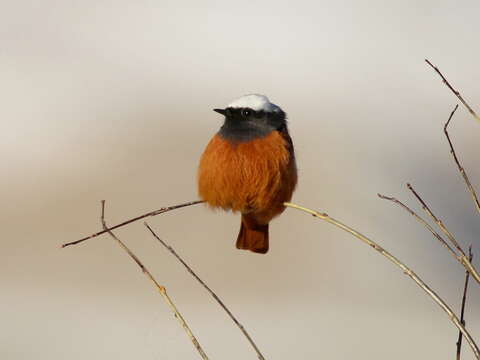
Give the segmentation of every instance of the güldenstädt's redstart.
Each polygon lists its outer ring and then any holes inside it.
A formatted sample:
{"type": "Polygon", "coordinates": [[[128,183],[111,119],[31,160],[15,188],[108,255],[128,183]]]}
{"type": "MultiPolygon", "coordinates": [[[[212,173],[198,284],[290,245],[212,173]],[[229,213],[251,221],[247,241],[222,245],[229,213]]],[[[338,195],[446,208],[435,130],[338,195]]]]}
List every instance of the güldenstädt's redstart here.
{"type": "Polygon", "coordinates": [[[293,144],[288,132],[285,112],[278,106],[270,102],[265,95],[250,94],[233,101],[224,109],[213,109],[225,117],[224,122],[220,129],[209,142],[201,158],[198,173],[198,189],[200,198],[212,207],[241,212],[241,225],[236,244],[237,248],[265,254],[269,248],[269,222],[285,210],[283,203],[290,201],[297,182],[297,174],[293,144]]]}

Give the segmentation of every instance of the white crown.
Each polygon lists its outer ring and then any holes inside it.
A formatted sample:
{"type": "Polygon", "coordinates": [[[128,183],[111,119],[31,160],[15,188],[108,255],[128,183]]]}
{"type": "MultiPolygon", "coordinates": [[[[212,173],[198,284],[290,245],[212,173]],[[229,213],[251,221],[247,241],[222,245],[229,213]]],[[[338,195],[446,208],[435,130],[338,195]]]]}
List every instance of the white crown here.
{"type": "Polygon", "coordinates": [[[248,94],[237,99],[227,105],[227,107],[234,108],[249,108],[255,111],[276,112],[281,111],[280,107],[270,102],[266,96],[257,94],[248,94]]]}

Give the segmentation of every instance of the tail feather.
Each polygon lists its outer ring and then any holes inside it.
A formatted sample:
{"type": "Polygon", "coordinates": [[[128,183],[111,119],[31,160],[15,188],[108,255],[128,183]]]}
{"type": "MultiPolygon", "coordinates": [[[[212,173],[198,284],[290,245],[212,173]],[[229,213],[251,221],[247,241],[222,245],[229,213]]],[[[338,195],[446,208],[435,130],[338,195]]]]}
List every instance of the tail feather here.
{"type": "Polygon", "coordinates": [[[263,225],[256,223],[254,219],[243,214],[241,224],[240,231],[237,239],[236,246],[239,249],[249,250],[256,253],[260,253],[264,254],[268,252],[269,248],[269,231],[268,233],[269,224],[263,225]]]}

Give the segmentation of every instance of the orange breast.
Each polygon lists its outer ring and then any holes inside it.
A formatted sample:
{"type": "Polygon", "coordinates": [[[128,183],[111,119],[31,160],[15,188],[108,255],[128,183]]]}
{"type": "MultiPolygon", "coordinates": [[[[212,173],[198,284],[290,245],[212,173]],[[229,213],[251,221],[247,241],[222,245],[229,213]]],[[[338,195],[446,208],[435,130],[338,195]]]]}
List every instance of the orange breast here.
{"type": "Polygon", "coordinates": [[[283,202],[290,201],[297,179],[295,160],[284,137],[278,131],[274,131],[265,137],[242,143],[234,144],[216,135],[212,138],[201,157],[198,174],[198,189],[200,197],[212,206],[247,213],[251,212],[258,213],[266,222],[274,216],[283,211],[283,202]]]}

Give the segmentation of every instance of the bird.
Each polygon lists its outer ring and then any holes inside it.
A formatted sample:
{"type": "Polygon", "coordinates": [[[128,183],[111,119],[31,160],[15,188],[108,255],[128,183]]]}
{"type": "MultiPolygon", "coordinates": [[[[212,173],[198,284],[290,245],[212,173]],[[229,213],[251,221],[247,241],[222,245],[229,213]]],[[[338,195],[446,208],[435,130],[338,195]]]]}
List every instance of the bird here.
{"type": "Polygon", "coordinates": [[[265,95],[247,94],[235,100],[222,109],[212,109],[216,112],[224,116],[224,121],[218,132],[212,137],[201,156],[198,168],[198,195],[209,207],[241,213],[241,226],[236,242],[236,248],[263,254],[269,251],[269,222],[285,210],[284,202],[290,201],[297,184],[297,170],[293,143],[287,127],[286,113],[277,105],[273,104],[265,95]]]}

